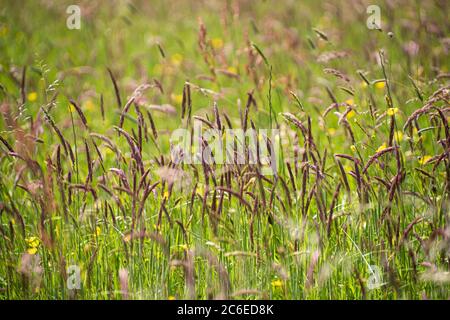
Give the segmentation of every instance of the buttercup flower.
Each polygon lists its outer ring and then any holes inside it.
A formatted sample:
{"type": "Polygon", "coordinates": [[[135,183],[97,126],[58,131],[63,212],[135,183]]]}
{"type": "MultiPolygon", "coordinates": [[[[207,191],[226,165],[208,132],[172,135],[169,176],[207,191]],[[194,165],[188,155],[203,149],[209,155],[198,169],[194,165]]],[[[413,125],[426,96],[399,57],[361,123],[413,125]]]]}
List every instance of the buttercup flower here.
{"type": "Polygon", "coordinates": [[[32,102],[36,101],[38,96],[36,92],[30,92],[27,96],[28,101],[32,102]]]}
{"type": "Polygon", "coordinates": [[[386,143],[383,143],[381,146],[380,145],[376,151],[377,152],[379,152],[385,150],[387,147],[386,143]]]}
{"type": "Polygon", "coordinates": [[[427,163],[432,157],[429,155],[425,155],[419,158],[419,164],[423,165],[427,163]]]}
{"type": "Polygon", "coordinates": [[[397,113],[398,113],[399,109],[397,108],[389,108],[387,111],[387,115],[392,116],[397,113]]]}
{"type": "Polygon", "coordinates": [[[279,288],[283,286],[283,282],[281,280],[277,279],[275,280],[273,280],[272,283],[271,282],[273,288],[279,288]]]}
{"type": "Polygon", "coordinates": [[[385,88],[386,84],[385,81],[379,81],[381,82],[376,82],[375,84],[375,88],[377,89],[381,89],[380,90],[385,88]]]}

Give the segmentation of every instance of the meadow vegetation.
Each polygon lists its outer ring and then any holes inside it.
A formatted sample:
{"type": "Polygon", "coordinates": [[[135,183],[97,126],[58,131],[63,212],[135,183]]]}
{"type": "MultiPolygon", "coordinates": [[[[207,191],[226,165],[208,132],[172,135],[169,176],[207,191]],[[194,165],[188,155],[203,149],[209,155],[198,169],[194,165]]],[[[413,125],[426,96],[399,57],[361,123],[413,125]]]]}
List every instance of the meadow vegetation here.
{"type": "Polygon", "coordinates": [[[68,29],[66,8],[74,1],[4,1],[0,9],[0,299],[450,299],[450,214],[449,49],[449,1],[390,1],[374,3],[361,0],[337,1],[138,1],[76,1],[81,9],[81,29],[68,29]],[[278,170],[274,175],[263,175],[260,164],[185,163],[174,161],[170,138],[174,129],[192,130],[195,122],[222,134],[225,129],[277,129],[282,152],[277,154],[278,170]],[[366,8],[372,3],[381,7],[381,29],[368,29],[366,8]],[[80,288],[69,285],[75,283],[79,271],[80,288]]]}

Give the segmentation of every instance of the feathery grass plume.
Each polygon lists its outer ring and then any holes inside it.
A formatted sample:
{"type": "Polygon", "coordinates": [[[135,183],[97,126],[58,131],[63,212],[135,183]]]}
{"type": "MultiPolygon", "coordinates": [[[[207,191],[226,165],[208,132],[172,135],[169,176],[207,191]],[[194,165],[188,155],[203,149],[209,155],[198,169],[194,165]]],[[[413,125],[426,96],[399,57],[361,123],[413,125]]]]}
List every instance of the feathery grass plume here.
{"type": "Polygon", "coordinates": [[[100,94],[100,109],[103,122],[105,119],[104,105],[104,101],[103,94],[100,94]]]}
{"type": "Polygon", "coordinates": [[[428,112],[432,109],[434,101],[433,102],[429,102],[421,108],[418,109],[413,112],[407,119],[403,127],[404,132],[413,121],[416,121],[419,116],[428,112]]]}
{"type": "Polygon", "coordinates": [[[250,107],[252,103],[253,99],[253,92],[251,91],[247,93],[248,99],[247,97],[247,102],[245,107],[244,116],[242,121],[242,125],[244,132],[246,132],[248,124],[248,116],[250,111],[250,107]]]}
{"type": "Polygon", "coordinates": [[[225,119],[225,121],[229,129],[233,129],[232,123],[230,118],[229,117],[226,113],[223,113],[223,115],[225,119]]]}
{"type": "Polygon", "coordinates": [[[94,200],[97,200],[97,193],[93,187],[82,184],[71,184],[68,186],[70,190],[83,190],[83,192],[90,192],[92,195],[94,200]]]}
{"type": "Polygon", "coordinates": [[[239,199],[242,204],[244,205],[250,210],[252,209],[251,205],[244,199],[240,193],[223,186],[218,186],[214,189],[229,193],[229,194],[234,196],[239,199]]]}
{"type": "Polygon", "coordinates": [[[291,123],[295,125],[302,133],[305,139],[305,142],[308,138],[308,133],[306,128],[297,117],[290,113],[286,112],[284,113],[282,113],[282,115],[285,119],[286,121],[291,123]]]}
{"type": "Polygon", "coordinates": [[[442,126],[443,124],[446,140],[447,147],[450,143],[450,132],[448,124],[448,121],[444,114],[444,113],[441,109],[434,106],[433,105],[433,110],[434,108],[437,112],[442,122],[442,126]]]}
{"type": "MultiPolygon", "coordinates": [[[[126,214],[126,211],[119,197],[118,197],[105,185],[99,182],[98,187],[103,190],[111,197],[112,197],[115,202],[125,218],[126,214]]],[[[70,191],[70,188],[69,189],[70,191]]]]}
{"type": "Polygon", "coordinates": [[[341,86],[338,86],[338,88],[351,95],[352,96],[356,95],[355,94],[355,92],[353,88],[349,88],[341,86]]]}
{"type": "Polygon", "coordinates": [[[346,109],[343,114],[339,116],[338,125],[342,125],[340,124],[347,119],[347,117],[350,113],[351,112],[355,112],[354,108],[350,105],[345,104],[347,105],[346,109]]]}
{"type": "Polygon", "coordinates": [[[214,115],[216,122],[217,128],[220,132],[222,130],[222,126],[220,118],[220,115],[218,110],[217,103],[215,100],[213,104],[214,115]]]}
{"type": "Polygon", "coordinates": [[[367,85],[369,86],[371,83],[365,75],[363,71],[359,70],[357,72],[358,74],[366,84],[367,85]]]}
{"type": "Polygon", "coordinates": [[[353,131],[347,119],[345,118],[341,118],[341,120],[340,124],[341,124],[345,127],[346,131],[350,137],[352,144],[354,145],[356,141],[355,138],[353,131]]]}
{"type": "Polygon", "coordinates": [[[336,98],[329,87],[327,86],[325,87],[328,94],[328,95],[332,101],[334,105],[338,105],[337,99],[336,98]]]}
{"type": "Polygon", "coordinates": [[[119,110],[122,108],[122,103],[120,94],[116,79],[115,78],[110,68],[108,66],[107,70],[109,74],[111,80],[113,84],[115,94],[117,103],[117,106],[119,110]]]}
{"type": "Polygon", "coordinates": [[[342,179],[348,195],[350,196],[351,193],[350,188],[346,174],[346,173],[342,164],[337,158],[336,160],[337,164],[341,174],[342,179]]]}
{"type": "Polygon", "coordinates": [[[350,80],[347,75],[346,75],[340,71],[336,69],[330,68],[324,68],[323,71],[327,74],[331,74],[338,78],[343,80],[348,83],[350,82],[350,80]]]}
{"type": "Polygon", "coordinates": [[[61,146],[59,143],[56,150],[56,161],[57,171],[56,169],[57,177],[57,182],[60,195],[64,214],[64,217],[67,221],[69,213],[68,207],[66,201],[66,191],[64,187],[63,181],[63,170],[61,160],[61,146]]]}
{"type": "Polygon", "coordinates": [[[158,132],[155,125],[153,118],[150,111],[148,111],[146,112],[150,123],[151,131],[152,129],[152,134],[155,140],[159,139],[158,138],[158,132]]]}
{"type": "Polygon", "coordinates": [[[135,159],[138,166],[142,175],[146,171],[144,170],[144,166],[142,160],[142,156],[140,151],[134,139],[130,136],[128,132],[127,132],[121,128],[116,126],[113,126],[114,129],[123,135],[124,135],[132,152],[132,157],[135,159]]]}
{"type": "Polygon", "coordinates": [[[289,162],[286,162],[286,164],[288,171],[289,176],[292,186],[294,193],[297,191],[296,182],[292,170],[291,166],[289,162]]]}
{"type": "Polygon", "coordinates": [[[208,120],[200,116],[193,116],[194,119],[199,121],[205,124],[206,125],[211,129],[215,129],[214,124],[208,120]]]}
{"type": "Polygon", "coordinates": [[[191,92],[191,88],[190,83],[187,83],[186,86],[186,95],[187,103],[187,107],[188,125],[190,122],[192,111],[192,105],[191,92]]]}
{"type": "Polygon", "coordinates": [[[345,51],[327,51],[322,53],[317,57],[316,61],[320,63],[327,63],[330,61],[338,59],[341,59],[349,56],[349,53],[345,51]]]}
{"type": "MultiPolygon", "coordinates": [[[[61,132],[50,115],[47,110],[44,106],[41,106],[41,109],[44,113],[44,117],[45,119],[50,125],[56,133],[58,137],[60,140],[61,144],[63,147],[66,154],[67,155],[69,155],[67,146],[68,144],[65,139],[61,132]]],[[[72,159],[74,158],[72,157],[71,157],[72,159]]]]}
{"type": "Polygon", "coordinates": [[[251,43],[252,46],[257,52],[261,57],[263,60],[266,66],[270,66],[269,65],[268,61],[266,57],[262,51],[255,43],[251,43]]]}
{"type": "Polygon", "coordinates": [[[133,95],[127,102],[124,107],[122,111],[120,116],[119,127],[122,128],[123,126],[124,121],[126,113],[128,112],[131,106],[135,100],[135,98],[133,95]]]}
{"type": "Polygon", "coordinates": [[[394,150],[399,147],[393,146],[392,147],[388,147],[381,150],[377,152],[372,156],[371,156],[366,164],[363,169],[362,173],[365,174],[370,166],[379,158],[383,155],[390,152],[394,151],[394,150]]]}
{"type": "Polygon", "coordinates": [[[126,175],[124,171],[120,169],[116,168],[109,168],[109,171],[117,175],[120,179],[122,184],[124,185],[127,190],[131,192],[131,188],[126,175]]]}
{"type": "Polygon", "coordinates": [[[343,104],[333,103],[328,107],[326,108],[322,115],[322,117],[326,117],[328,113],[334,109],[339,110],[340,105],[341,106],[346,106],[343,104]]]}
{"type": "Polygon", "coordinates": [[[304,111],[304,107],[302,103],[296,94],[292,91],[288,92],[293,96],[297,104],[302,111],[304,111]]]}
{"type": "Polygon", "coordinates": [[[185,83],[183,87],[183,91],[181,107],[182,107],[181,114],[181,119],[183,120],[185,116],[187,100],[187,88],[188,84],[185,83]]]}
{"type": "Polygon", "coordinates": [[[117,146],[111,139],[104,135],[98,133],[92,132],[89,135],[92,137],[96,138],[103,141],[107,146],[108,148],[114,152],[119,156],[121,155],[121,153],[117,146]]]}
{"type": "Polygon", "coordinates": [[[15,152],[13,148],[10,145],[6,139],[1,136],[0,135],[0,140],[8,150],[9,152],[13,153],[15,152]]]}
{"type": "Polygon", "coordinates": [[[418,216],[420,217],[417,217],[407,225],[407,226],[403,232],[401,240],[399,242],[399,246],[405,242],[408,237],[409,233],[413,230],[413,228],[415,225],[424,221],[424,217],[418,216]]]}
{"type": "Polygon", "coordinates": [[[219,68],[217,69],[216,67],[215,71],[216,73],[225,75],[226,76],[230,78],[239,80],[240,78],[239,74],[238,74],[233,71],[228,70],[230,69],[223,69],[219,68]]]}
{"type": "Polygon", "coordinates": [[[408,77],[408,78],[413,86],[418,98],[419,98],[419,100],[423,102],[424,99],[422,94],[417,85],[413,79],[409,74],[408,77]]]}
{"type": "Polygon", "coordinates": [[[162,58],[165,59],[166,57],[165,53],[160,43],[158,41],[157,46],[162,58]]]}
{"type": "Polygon", "coordinates": [[[390,147],[392,146],[394,141],[395,127],[395,116],[393,115],[391,116],[390,117],[390,125],[388,141],[388,146],[390,147]]]}
{"type": "Polygon", "coordinates": [[[70,104],[74,107],[78,114],[82,122],[86,129],[88,129],[87,119],[86,118],[84,114],[78,104],[72,99],[70,99],[70,104]]]}
{"type": "Polygon", "coordinates": [[[316,28],[313,28],[313,30],[319,38],[320,38],[328,42],[329,40],[327,35],[322,31],[316,28]]]}
{"type": "MultiPolygon", "coordinates": [[[[147,28],[134,5],[125,6],[125,24],[111,23],[108,30],[118,36],[107,55],[94,53],[103,52],[104,41],[90,41],[91,54],[75,55],[83,44],[67,43],[71,48],[59,64],[45,51],[30,65],[30,48],[52,37],[55,52],[62,48],[51,16],[38,12],[34,17],[50,27],[28,39],[13,44],[18,50],[3,50],[0,55],[9,62],[0,67],[0,244],[0,299],[138,299],[212,299],[216,298],[263,299],[346,299],[390,299],[418,297],[429,299],[448,299],[448,264],[444,259],[449,248],[448,203],[450,192],[450,103],[446,55],[450,52],[450,39],[446,38],[444,17],[430,2],[420,2],[420,9],[427,13],[428,41],[419,37],[412,41],[407,36],[421,25],[415,18],[419,5],[403,6],[391,1],[389,24],[399,25],[401,33],[379,33],[386,52],[373,51],[375,39],[350,28],[356,20],[336,13],[336,6],[324,5],[321,11],[305,3],[307,16],[326,32],[291,28],[290,6],[279,2],[277,11],[233,0],[215,7],[216,13],[188,2],[170,6],[171,19],[152,12],[158,35],[147,28]],[[19,271],[22,252],[39,261],[41,284],[34,286],[26,270],[19,271]],[[225,134],[226,128],[235,129],[224,159],[216,154],[217,140],[204,133],[225,134]],[[70,266],[79,265],[83,289],[64,289],[74,274],[70,266]],[[185,12],[190,25],[193,16],[200,17],[196,31],[179,24],[167,25],[185,12]],[[179,128],[186,129],[183,141],[192,147],[187,155],[174,139],[179,128]],[[155,60],[146,60],[145,49],[150,48],[155,60]],[[81,66],[61,69],[73,60],[81,66]],[[196,93],[196,107],[192,106],[191,91],[196,93]],[[136,44],[139,37],[148,42],[143,47],[136,44]],[[423,66],[412,72],[416,59],[423,66]],[[270,126],[272,130],[273,139],[264,133],[270,126]],[[336,285],[352,289],[335,291],[336,285]],[[269,21],[256,27],[255,21],[269,21]],[[93,72],[103,65],[104,72],[93,72]],[[282,149],[272,148],[276,141],[282,149]],[[62,284],[64,290],[53,290],[62,284]]],[[[0,41],[11,46],[15,33],[8,32],[9,25],[28,31],[32,22],[19,18],[18,7],[6,4],[0,28],[0,41]]],[[[93,6],[90,14],[105,16],[103,6],[93,6]]],[[[105,25],[92,18],[89,23],[99,32],[105,25]]],[[[356,4],[352,2],[343,4],[343,10],[356,4]]],[[[367,9],[356,2],[357,12],[367,9]]],[[[30,1],[31,10],[39,6],[30,1]]]]}
{"type": "Polygon", "coordinates": [[[153,111],[158,111],[171,116],[175,116],[177,112],[176,113],[176,108],[170,104],[165,104],[159,105],[151,104],[147,106],[144,107],[150,111],[155,110],[153,111]]]}

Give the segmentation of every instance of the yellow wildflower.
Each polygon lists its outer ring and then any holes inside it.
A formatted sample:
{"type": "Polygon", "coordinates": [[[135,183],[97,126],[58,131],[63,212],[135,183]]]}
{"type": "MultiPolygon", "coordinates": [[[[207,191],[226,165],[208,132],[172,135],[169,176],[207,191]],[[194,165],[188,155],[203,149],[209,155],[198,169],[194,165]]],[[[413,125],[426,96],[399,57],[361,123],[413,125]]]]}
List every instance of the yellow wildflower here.
{"type": "Polygon", "coordinates": [[[97,237],[100,236],[101,232],[100,226],[99,228],[97,225],[96,230],[96,235],[97,237]]]}
{"type": "Polygon", "coordinates": [[[107,156],[109,156],[113,154],[115,152],[108,147],[104,147],[100,149],[102,150],[101,151],[107,156]]]}
{"type": "Polygon", "coordinates": [[[39,238],[38,238],[34,236],[30,237],[25,239],[25,240],[28,246],[32,248],[35,248],[39,246],[40,242],[39,238]]]}
{"type": "Polygon", "coordinates": [[[182,103],[182,99],[183,97],[184,96],[180,95],[171,94],[171,98],[173,102],[177,104],[181,104],[182,103]]]}
{"type": "Polygon", "coordinates": [[[425,155],[419,158],[419,164],[423,165],[427,163],[432,157],[428,155],[425,155]]]}
{"type": "Polygon", "coordinates": [[[272,284],[272,287],[277,288],[279,288],[283,286],[283,282],[281,280],[277,279],[275,280],[273,280],[271,284],[272,284]]]}
{"type": "Polygon", "coordinates": [[[40,245],[40,239],[34,236],[31,237],[27,238],[26,237],[25,242],[26,242],[28,247],[27,249],[27,253],[33,255],[37,253],[39,245],[40,245]]]}
{"type": "Polygon", "coordinates": [[[179,54],[180,53],[176,53],[171,56],[171,61],[173,65],[177,66],[181,65],[181,64],[183,60],[183,55],[179,54]]]}
{"type": "Polygon", "coordinates": [[[224,44],[222,39],[220,38],[214,38],[211,40],[211,44],[214,49],[220,49],[222,48],[224,44]]]}
{"type": "Polygon", "coordinates": [[[168,300],[175,300],[175,297],[173,296],[168,296],[168,300]]]}
{"type": "Polygon", "coordinates": [[[351,110],[346,116],[347,119],[349,119],[353,118],[356,114],[354,110],[351,110]]]}
{"type": "Polygon", "coordinates": [[[351,145],[350,148],[353,152],[356,152],[356,146],[355,145],[351,145]]]}
{"type": "Polygon", "coordinates": [[[397,108],[388,108],[387,113],[387,115],[392,116],[398,112],[400,110],[397,108]]]}
{"type": "Polygon", "coordinates": [[[227,69],[228,72],[235,74],[237,74],[237,69],[235,67],[231,66],[230,65],[227,69]]]}
{"type": "Polygon", "coordinates": [[[86,101],[83,105],[83,106],[85,109],[90,111],[95,109],[95,105],[92,100],[91,101],[90,99],[86,101]]]}
{"type": "Polygon", "coordinates": [[[28,254],[32,255],[36,254],[38,249],[36,248],[28,248],[27,251],[28,254]]]}
{"type": "Polygon", "coordinates": [[[347,104],[351,106],[355,105],[354,104],[354,100],[352,99],[348,99],[344,102],[347,104]]]}
{"type": "Polygon", "coordinates": [[[396,131],[394,135],[395,141],[397,142],[401,142],[403,139],[403,132],[399,130],[400,131],[396,131]]]}
{"type": "Polygon", "coordinates": [[[32,102],[36,101],[38,96],[36,92],[30,92],[27,96],[28,101],[32,102]]]}
{"type": "Polygon", "coordinates": [[[376,82],[375,84],[375,88],[380,89],[380,90],[385,88],[386,84],[385,81],[379,81],[381,82],[376,82]]]}
{"type": "Polygon", "coordinates": [[[381,146],[380,145],[376,151],[377,153],[386,149],[387,147],[386,143],[383,143],[381,146]]]}

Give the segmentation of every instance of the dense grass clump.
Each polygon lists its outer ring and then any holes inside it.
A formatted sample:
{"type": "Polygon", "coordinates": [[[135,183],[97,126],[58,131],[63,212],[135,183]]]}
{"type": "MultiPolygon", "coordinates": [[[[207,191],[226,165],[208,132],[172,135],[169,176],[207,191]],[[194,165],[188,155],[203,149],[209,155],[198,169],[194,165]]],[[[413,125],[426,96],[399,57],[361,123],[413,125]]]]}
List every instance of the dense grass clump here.
{"type": "MultiPolygon", "coordinates": [[[[449,56],[448,1],[389,1],[381,7],[381,24],[377,30],[366,27],[368,1],[278,1],[172,1],[81,1],[81,30],[66,27],[68,1],[37,0],[24,2],[6,1],[0,10],[0,299],[262,299],[450,299],[450,205],[449,56]],[[227,129],[277,130],[274,136],[256,135],[258,148],[273,143],[280,145],[269,164],[278,166],[274,174],[264,174],[263,161],[220,164],[215,150],[192,165],[178,160],[183,156],[170,139],[177,128],[192,132],[200,123],[204,132],[213,129],[223,141],[227,129]]],[[[250,137],[232,142],[243,147],[245,161],[250,158],[250,137]]]]}

